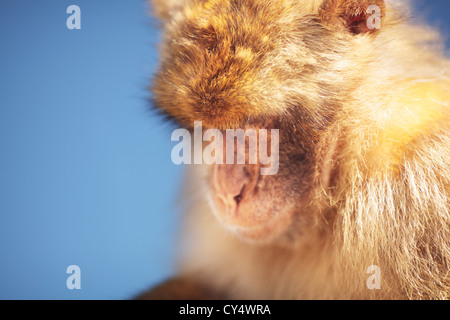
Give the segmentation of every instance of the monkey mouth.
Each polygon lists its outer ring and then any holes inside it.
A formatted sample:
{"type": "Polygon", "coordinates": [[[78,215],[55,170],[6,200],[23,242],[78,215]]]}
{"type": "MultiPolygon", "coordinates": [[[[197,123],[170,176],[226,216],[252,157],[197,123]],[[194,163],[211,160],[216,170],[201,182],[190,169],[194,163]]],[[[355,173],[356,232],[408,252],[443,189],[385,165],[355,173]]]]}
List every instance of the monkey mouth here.
{"type": "Polygon", "coordinates": [[[292,209],[288,202],[278,198],[271,176],[264,176],[260,174],[260,169],[261,165],[220,164],[216,164],[211,167],[210,181],[211,187],[210,204],[217,219],[229,230],[238,235],[242,238],[255,241],[264,239],[266,241],[276,238],[280,234],[288,227],[292,218],[292,209]]]}

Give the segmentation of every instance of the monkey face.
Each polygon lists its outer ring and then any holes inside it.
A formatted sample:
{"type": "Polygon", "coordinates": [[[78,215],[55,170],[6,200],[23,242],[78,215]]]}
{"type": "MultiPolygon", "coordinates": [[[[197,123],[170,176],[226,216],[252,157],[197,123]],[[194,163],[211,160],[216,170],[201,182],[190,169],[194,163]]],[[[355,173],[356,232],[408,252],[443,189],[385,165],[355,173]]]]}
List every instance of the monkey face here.
{"type": "Polygon", "coordinates": [[[208,169],[208,185],[210,205],[214,214],[221,224],[243,239],[255,242],[267,242],[288,238],[291,230],[295,234],[303,227],[310,218],[306,209],[308,207],[310,186],[313,179],[312,163],[298,147],[292,148],[293,144],[287,139],[286,132],[279,135],[280,131],[264,127],[255,130],[256,134],[245,139],[229,139],[229,129],[224,135],[223,155],[224,161],[210,165],[208,169]],[[244,161],[239,162],[239,153],[245,149],[244,161]],[[231,152],[234,163],[226,161],[231,152]],[[264,159],[266,153],[271,158],[264,159]],[[268,143],[264,140],[268,136],[268,143]]]}
{"type": "Polygon", "coordinates": [[[341,102],[350,86],[345,81],[352,81],[351,45],[354,35],[364,29],[358,23],[365,20],[365,10],[368,5],[365,1],[347,1],[345,9],[339,7],[339,1],[281,1],[277,4],[268,0],[244,1],[211,0],[207,1],[189,1],[184,5],[178,4],[164,12],[165,26],[165,40],[163,44],[161,67],[155,79],[153,90],[156,105],[167,115],[186,128],[192,128],[195,121],[202,121],[203,127],[221,130],[244,128],[279,130],[279,169],[276,175],[264,176],[260,174],[261,164],[217,164],[209,166],[209,188],[211,195],[211,204],[218,219],[227,227],[244,238],[256,241],[273,241],[290,234],[291,229],[300,230],[313,222],[314,209],[310,206],[321,166],[318,159],[322,157],[318,145],[332,123],[341,102]],[[349,10],[356,13],[347,17],[342,15],[349,10]]]}

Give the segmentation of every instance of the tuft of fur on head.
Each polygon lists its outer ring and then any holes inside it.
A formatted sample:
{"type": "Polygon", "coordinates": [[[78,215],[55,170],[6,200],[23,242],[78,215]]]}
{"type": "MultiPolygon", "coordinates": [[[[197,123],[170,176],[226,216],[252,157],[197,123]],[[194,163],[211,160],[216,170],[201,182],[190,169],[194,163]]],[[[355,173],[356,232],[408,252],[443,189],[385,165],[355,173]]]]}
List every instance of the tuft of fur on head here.
{"type": "MultiPolygon", "coordinates": [[[[317,217],[315,225],[297,241],[257,246],[240,241],[223,229],[216,220],[204,196],[208,192],[202,179],[206,170],[199,166],[191,168],[187,179],[189,204],[186,210],[186,227],[180,251],[180,273],[194,274],[204,282],[222,289],[235,298],[267,299],[306,298],[354,298],[358,299],[377,298],[450,299],[450,147],[450,63],[442,53],[442,41],[435,31],[422,24],[406,20],[409,10],[407,1],[386,1],[382,28],[377,33],[354,36],[326,25],[315,28],[323,1],[265,0],[254,1],[262,20],[274,28],[258,29],[262,23],[253,21],[258,15],[236,15],[230,1],[222,0],[209,1],[191,0],[172,8],[170,23],[165,24],[166,44],[162,51],[162,71],[154,86],[160,107],[187,126],[194,119],[201,119],[210,127],[236,127],[243,120],[276,115],[294,119],[300,116],[308,122],[308,130],[317,130],[316,154],[317,164],[315,176],[317,183],[310,209],[317,217]],[[367,290],[367,268],[378,264],[382,273],[382,290],[367,290]],[[248,41],[246,46],[236,47],[221,60],[215,55],[225,52],[214,47],[234,43],[236,33],[248,41]],[[212,101],[221,106],[208,117],[204,116],[212,101]],[[292,110],[300,103],[308,113],[299,115],[292,110]],[[180,29],[178,25],[192,21],[180,29]]],[[[170,14],[163,1],[155,1],[164,19],[170,14]]]]}

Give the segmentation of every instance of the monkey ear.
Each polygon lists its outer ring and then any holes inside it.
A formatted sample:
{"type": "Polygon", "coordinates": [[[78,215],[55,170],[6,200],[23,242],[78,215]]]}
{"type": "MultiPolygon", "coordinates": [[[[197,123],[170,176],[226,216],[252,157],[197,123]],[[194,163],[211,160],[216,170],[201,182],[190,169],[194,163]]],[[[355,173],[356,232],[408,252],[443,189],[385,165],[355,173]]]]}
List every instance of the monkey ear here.
{"type": "Polygon", "coordinates": [[[185,0],[148,0],[151,9],[151,13],[155,16],[161,20],[165,21],[170,19],[170,18],[173,14],[175,12],[180,8],[185,0]]]}
{"type": "Polygon", "coordinates": [[[376,33],[381,27],[383,18],[385,17],[386,6],[384,0],[325,0],[320,9],[320,17],[325,25],[342,30],[346,30],[351,33],[355,34],[376,33]]]}

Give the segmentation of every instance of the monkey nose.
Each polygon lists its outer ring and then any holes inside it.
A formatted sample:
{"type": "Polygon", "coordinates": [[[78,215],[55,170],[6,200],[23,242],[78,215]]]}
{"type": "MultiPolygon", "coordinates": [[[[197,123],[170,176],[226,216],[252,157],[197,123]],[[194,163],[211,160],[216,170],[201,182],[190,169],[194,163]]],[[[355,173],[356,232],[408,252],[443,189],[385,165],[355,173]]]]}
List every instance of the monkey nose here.
{"type": "Polygon", "coordinates": [[[260,175],[261,164],[215,164],[212,169],[211,176],[211,196],[213,212],[220,221],[226,225],[244,228],[252,228],[256,225],[265,223],[272,218],[271,199],[264,196],[263,191],[267,182],[264,177],[260,175]]]}
{"type": "Polygon", "coordinates": [[[245,184],[244,184],[239,194],[235,196],[234,195],[234,199],[237,205],[239,205],[239,203],[240,203],[242,199],[245,186],[245,184]]]}
{"type": "Polygon", "coordinates": [[[216,194],[224,203],[230,209],[235,208],[243,199],[245,195],[246,187],[250,179],[250,176],[245,165],[230,164],[224,164],[220,165],[215,165],[214,171],[212,176],[214,189],[216,194]]]}

